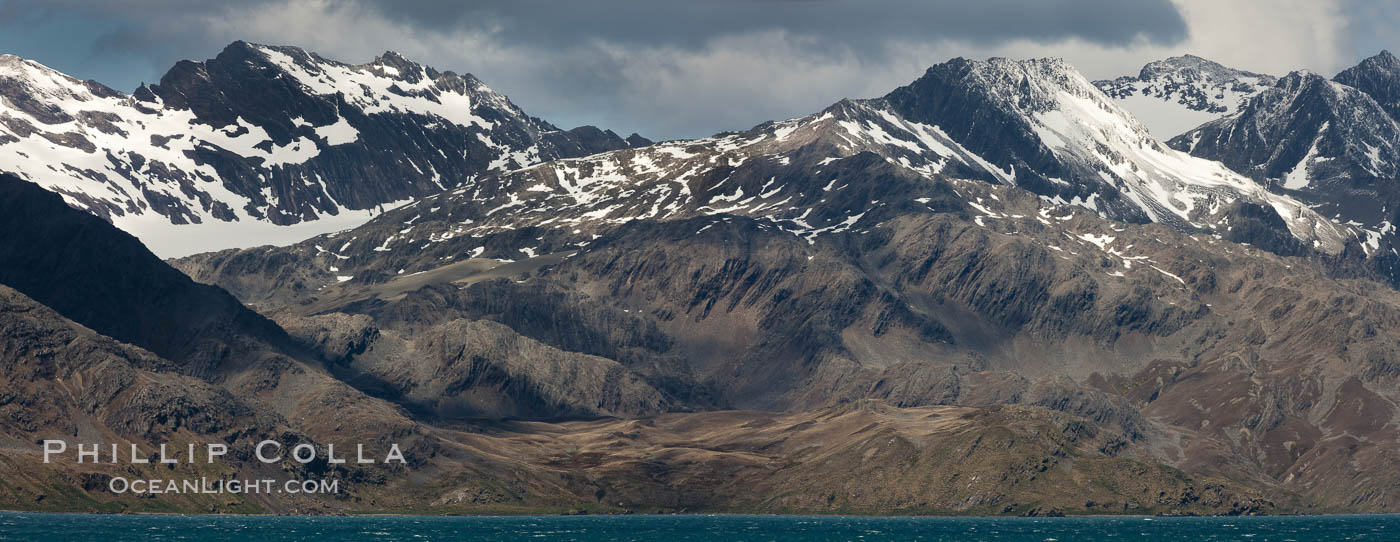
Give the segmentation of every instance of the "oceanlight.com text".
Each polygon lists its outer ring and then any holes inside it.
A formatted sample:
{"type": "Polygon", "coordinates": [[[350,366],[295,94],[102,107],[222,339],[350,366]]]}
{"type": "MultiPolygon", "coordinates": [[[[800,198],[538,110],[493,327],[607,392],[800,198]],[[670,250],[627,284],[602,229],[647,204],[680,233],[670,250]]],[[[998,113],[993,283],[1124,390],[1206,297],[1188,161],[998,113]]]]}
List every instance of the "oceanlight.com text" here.
{"type": "Polygon", "coordinates": [[[115,477],[108,482],[108,489],[115,494],[253,494],[334,494],[340,491],[339,480],[288,480],[280,482],[270,479],[229,480],[204,478],[179,480],[171,479],[130,479],[123,477],[115,477]]]}

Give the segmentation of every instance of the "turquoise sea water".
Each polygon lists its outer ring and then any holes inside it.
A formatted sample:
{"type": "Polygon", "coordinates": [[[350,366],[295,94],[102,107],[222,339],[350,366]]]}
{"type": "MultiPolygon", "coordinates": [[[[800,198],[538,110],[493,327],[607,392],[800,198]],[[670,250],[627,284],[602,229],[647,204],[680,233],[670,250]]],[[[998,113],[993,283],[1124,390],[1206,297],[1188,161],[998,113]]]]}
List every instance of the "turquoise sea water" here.
{"type": "Polygon", "coordinates": [[[1159,518],[1123,517],[1061,518],[901,518],[725,515],[709,516],[354,517],[162,516],[0,513],[0,540],[254,540],[260,542],[288,540],[329,540],[620,541],[710,542],[733,541],[1031,541],[1212,540],[1281,541],[1400,540],[1400,516],[1315,516],[1224,518],[1159,518]]]}

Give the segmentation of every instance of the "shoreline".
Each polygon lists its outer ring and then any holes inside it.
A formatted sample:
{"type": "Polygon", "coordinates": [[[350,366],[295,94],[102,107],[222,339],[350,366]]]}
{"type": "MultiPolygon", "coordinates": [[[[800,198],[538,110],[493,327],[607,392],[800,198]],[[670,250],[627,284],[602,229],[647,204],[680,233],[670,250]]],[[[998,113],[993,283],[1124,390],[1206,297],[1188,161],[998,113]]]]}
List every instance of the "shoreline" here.
{"type": "Polygon", "coordinates": [[[450,514],[356,513],[322,514],[248,514],[232,513],[226,514],[159,512],[87,512],[33,511],[0,509],[0,515],[37,514],[50,515],[207,517],[290,518],[483,518],[558,517],[726,517],[903,519],[983,519],[1050,520],[1108,518],[1143,519],[1148,520],[1190,518],[1281,518],[1382,517],[1396,516],[1400,513],[1370,513],[1358,512],[1234,515],[1222,514],[1092,514],[1051,516],[997,515],[899,515],[823,514],[811,513],[791,514],[785,513],[687,512],[665,513],[568,513],[474,514],[466,513],[450,514]]]}

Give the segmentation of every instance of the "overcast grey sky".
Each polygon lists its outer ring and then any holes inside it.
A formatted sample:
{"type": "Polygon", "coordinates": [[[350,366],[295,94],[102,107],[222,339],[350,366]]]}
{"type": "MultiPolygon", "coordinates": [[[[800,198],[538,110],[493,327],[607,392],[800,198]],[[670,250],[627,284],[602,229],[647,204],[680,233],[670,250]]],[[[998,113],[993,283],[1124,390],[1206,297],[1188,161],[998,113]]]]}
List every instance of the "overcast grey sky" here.
{"type": "Polygon", "coordinates": [[[841,98],[878,96],[917,77],[927,67],[955,56],[1064,57],[1093,79],[1135,73],[1146,61],[1189,52],[1244,69],[1275,73],[1304,68],[1329,75],[1385,48],[1400,48],[1400,0],[860,0],[697,0],[688,2],[634,0],[554,1],[226,0],[218,3],[181,0],[0,0],[0,53],[13,53],[128,92],[142,81],[156,81],[177,59],[208,59],[233,40],[301,46],[338,60],[360,64],[389,49],[439,69],[473,73],[533,114],[566,128],[587,123],[655,138],[696,137],[813,112],[841,98]]]}

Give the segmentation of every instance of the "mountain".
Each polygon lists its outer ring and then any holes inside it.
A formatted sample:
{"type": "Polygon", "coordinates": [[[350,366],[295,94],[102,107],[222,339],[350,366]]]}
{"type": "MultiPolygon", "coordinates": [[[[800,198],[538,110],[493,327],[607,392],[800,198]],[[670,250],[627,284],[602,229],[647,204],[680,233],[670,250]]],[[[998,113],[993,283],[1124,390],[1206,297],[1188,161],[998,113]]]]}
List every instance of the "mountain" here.
{"type": "MultiPolygon", "coordinates": [[[[1213,121],[1170,140],[1168,145],[1198,157],[1217,160],[1236,171],[1308,204],[1320,213],[1357,227],[1367,254],[1381,253],[1387,260],[1396,256],[1391,247],[1400,199],[1394,180],[1400,177],[1400,125],[1373,96],[1357,88],[1307,72],[1293,72],[1248,101],[1237,114],[1213,121]]],[[[1347,71],[1349,81],[1367,72],[1360,66],[1347,71]]],[[[1395,277],[1393,261],[1383,272],[1395,277]]],[[[1375,67],[1380,62],[1371,58],[1362,65],[1375,67]]]]}
{"type": "MultiPolygon", "coordinates": [[[[455,416],[632,415],[658,412],[662,397],[612,361],[562,353],[489,323],[462,323],[404,347],[446,356],[448,347],[457,346],[462,358],[387,367],[383,373],[338,365],[340,358],[322,357],[323,348],[295,343],[279,325],[247,308],[222,289],[195,283],[147,251],[137,239],[91,214],[72,208],[57,194],[8,174],[0,174],[0,381],[1,443],[0,505],[14,509],[316,512],[343,510],[348,502],[399,506],[436,498],[435,488],[405,482],[403,466],[253,461],[253,445],[268,438],[287,445],[312,444],[324,459],[328,445],[362,444],[382,455],[392,442],[414,461],[418,474],[456,478],[486,462],[464,450],[460,436],[446,436],[412,419],[405,405],[431,416],[433,409],[455,416]],[[157,502],[134,494],[114,495],[105,485],[113,476],[235,478],[288,476],[340,481],[344,493],[324,497],[257,495],[228,498],[199,494],[157,502]],[[38,443],[45,439],[65,440],[72,451],[77,442],[139,447],[147,455],[161,443],[226,443],[232,451],[228,460],[210,468],[201,464],[159,465],[40,463],[38,443]],[[412,379],[412,393],[380,400],[351,385],[384,384],[404,375],[412,379]],[[415,401],[427,391],[437,392],[430,406],[415,401]]],[[[386,335],[371,356],[399,345],[386,335]]]]}
{"type": "Polygon", "coordinates": [[[1222,165],[1167,148],[1062,60],[955,60],[930,68],[922,78],[879,99],[840,102],[816,114],[698,140],[677,141],[552,162],[491,176],[386,213],[358,229],[315,239],[284,249],[260,249],[203,255],[184,268],[199,280],[221,284],[247,302],[262,302],[260,291],[273,286],[279,294],[309,295],[344,281],[375,283],[406,272],[426,271],[465,258],[518,259],[577,250],[608,231],[633,220],[678,220],[717,215],[747,216],[812,242],[825,234],[867,230],[893,216],[913,210],[964,210],[982,214],[986,201],[970,201],[949,185],[924,182],[928,177],[975,179],[1021,187],[1052,203],[1076,205],[1109,219],[1131,222],[1158,222],[1183,231],[1203,231],[1289,253],[1314,249],[1335,255],[1354,234],[1287,196],[1274,194],[1222,165]],[[1262,213],[1261,229],[1234,228],[1262,213]]]}
{"type": "Polygon", "coordinates": [[[1324,188],[1330,181],[1375,178],[1395,178],[1400,157],[1400,126],[1369,94],[1311,73],[1293,72],[1250,101],[1238,114],[1212,122],[1172,139],[1168,144],[1197,156],[1215,160],[1261,181],[1271,181],[1286,189],[1324,188]]]}
{"type": "MultiPolygon", "coordinates": [[[[170,264],[198,282],[217,285],[266,319],[267,337],[233,329],[233,338],[258,348],[231,348],[206,379],[318,443],[340,439],[403,440],[413,465],[337,474],[358,482],[348,496],[313,501],[324,511],[434,512],[611,511],[1054,514],[1392,511],[1400,406],[1400,291],[1367,275],[1341,272],[1362,255],[1356,226],[1340,224],[1219,164],[1169,148],[1073,68],[1058,60],[954,59],[880,98],[839,102],[815,114],[707,138],[627,148],[486,174],[388,211],[357,227],[287,246],[224,250],[176,259],[170,264]]],[[[23,184],[12,231],[23,253],[11,274],[41,285],[49,275],[98,291],[128,291],[157,259],[112,237],[114,228],[23,184]],[[31,254],[64,242],[65,213],[88,220],[95,245],[116,247],[115,258],[93,248],[48,261],[31,254]]],[[[93,298],[140,316],[150,296],[93,298]]],[[[0,447],[0,459],[19,465],[23,454],[0,447]]],[[[62,397],[28,400],[39,412],[62,397]]],[[[44,390],[64,384],[40,377],[44,390]]],[[[34,342],[15,332],[12,345],[34,342]]]]}
{"type": "MultiPolygon", "coordinates": [[[[1211,502],[1214,510],[1384,510],[1400,479],[1384,470],[1397,439],[1396,348],[1391,340],[1400,297],[1387,283],[1339,273],[1337,263],[1363,257],[1355,228],[1325,219],[1291,196],[1275,193],[1224,166],[1168,148],[1063,61],[952,60],[878,99],[843,101],[812,115],[701,139],[565,159],[489,176],[385,213],[360,227],[291,245],[200,254],[173,263],[198,281],[219,284],[281,324],[298,342],[324,349],[350,366],[376,367],[400,350],[435,367],[437,350],[398,347],[404,343],[438,344],[446,322],[492,322],[552,349],[615,361],[662,395],[666,414],[646,417],[595,456],[556,458],[561,464],[605,466],[633,459],[631,443],[659,437],[671,419],[688,429],[733,409],[771,413],[817,413],[871,404],[900,416],[951,405],[1084,420],[1097,457],[1161,466],[1191,477],[1194,496],[1158,494],[1158,504],[1211,502]],[[1229,480],[1230,497],[1202,497],[1200,480],[1229,480]]],[[[995,468],[1013,491],[969,497],[976,503],[1020,502],[1033,480],[995,468]]],[[[901,484],[838,482],[874,499],[905,491],[901,484]]],[[[679,458],[636,468],[666,478],[688,474],[679,458]]],[[[930,488],[978,469],[967,466],[924,481],[930,488]]],[[[759,438],[747,417],[732,438],[759,438]]],[[[868,477],[898,479],[885,461],[868,477]]],[[[864,440],[853,433],[813,452],[864,440]]],[[[1085,501],[1072,507],[1085,513],[1102,508],[1085,501]]],[[[1099,484],[1067,481],[1078,492],[1099,484]]],[[[906,494],[915,503],[934,492],[906,494]]],[[[744,485],[767,487],[767,476],[744,485]]],[[[1091,468],[1076,458],[1070,470],[1091,468]]]]}
{"type": "MultiPolygon", "coordinates": [[[[182,373],[214,381],[238,381],[260,364],[283,365],[296,362],[317,367],[330,360],[327,370],[355,382],[370,377],[378,385],[409,377],[460,390],[474,382],[490,382],[506,389],[490,393],[480,390],[461,398],[468,406],[447,407],[474,417],[505,411],[519,417],[558,415],[562,412],[593,415],[656,412],[664,399],[628,371],[606,360],[566,355],[491,326],[461,324],[449,327],[427,344],[410,344],[391,349],[393,357],[368,370],[334,364],[339,358],[317,356],[314,348],[298,347],[277,324],[248,308],[219,287],[196,283],[146,250],[137,239],[89,214],[69,208],[58,195],[9,175],[0,174],[0,228],[5,242],[0,247],[0,282],[86,327],[120,341],[144,348],[179,366],[182,373]],[[456,344],[457,357],[440,360],[438,369],[416,374],[403,370],[430,358],[414,350],[440,349],[456,344]],[[445,381],[444,372],[460,371],[459,382],[445,381]],[[109,260],[121,261],[121,265],[106,265],[109,260]]],[[[389,345],[392,337],[376,337],[376,344],[389,345]]],[[[433,398],[449,402],[440,391],[433,398]]],[[[389,348],[369,351],[372,356],[389,348]]],[[[406,406],[419,406],[406,398],[406,406]]]]}
{"type": "Polygon", "coordinates": [[[376,212],[489,173],[556,159],[650,143],[636,135],[628,139],[590,126],[564,131],[526,113],[471,75],[436,71],[389,52],[364,65],[348,65],[297,48],[259,45],[238,41],[209,61],[179,61],[156,85],[142,86],[129,96],[92,81],[80,81],[34,62],[9,55],[0,58],[0,167],[64,195],[66,200],[139,236],[163,255],[181,255],[208,249],[293,240],[358,224],[376,212]]]}
{"type": "MultiPolygon", "coordinates": [[[[417,425],[392,404],[374,400],[332,377],[319,359],[292,341],[282,329],[217,287],[196,284],[149,252],[135,238],[91,214],[69,207],[58,194],[8,174],[0,174],[0,231],[4,240],[0,262],[0,360],[0,371],[9,383],[0,403],[19,423],[5,436],[12,444],[0,452],[0,459],[24,472],[5,478],[0,498],[27,510],[54,491],[70,508],[99,510],[144,509],[138,495],[113,495],[104,484],[113,477],[142,474],[121,464],[87,468],[71,463],[38,466],[33,444],[43,439],[61,439],[75,446],[75,438],[152,450],[159,442],[220,442],[248,448],[264,438],[323,447],[326,443],[354,439],[387,447],[390,439],[400,439],[405,450],[424,450],[428,443],[412,436],[417,425]],[[85,492],[74,493],[73,478],[80,479],[85,492]]],[[[382,466],[265,465],[240,452],[216,470],[201,472],[195,465],[181,465],[181,474],[228,476],[277,475],[287,469],[300,475],[364,481],[368,491],[378,491],[386,472],[382,466]]],[[[325,507],[309,499],[253,497],[226,500],[198,496],[177,500],[185,510],[293,510],[301,506],[325,507]]],[[[167,474],[176,467],[152,464],[149,475],[167,474]]]]}
{"type": "MultiPolygon", "coordinates": [[[[324,355],[324,362],[251,331],[236,318],[214,318],[228,326],[146,318],[165,304],[159,293],[217,315],[248,313],[214,287],[198,287],[166,270],[128,234],[64,204],[59,196],[11,176],[0,176],[0,215],[23,219],[0,228],[12,248],[0,262],[5,280],[51,300],[63,313],[0,283],[0,430],[0,502],[6,509],[87,512],[316,513],[401,511],[423,513],[595,510],[826,511],[889,510],[1042,515],[1066,510],[1096,512],[1252,513],[1296,509],[1290,501],[1214,474],[1186,475],[1153,459],[1144,446],[1123,440],[1122,430],[1139,431],[1135,416],[1088,409],[1117,408],[1094,392],[1065,385],[1032,387],[1023,392],[1032,404],[895,408],[880,400],[784,413],[746,412],[658,413],[631,409],[649,396],[609,359],[561,351],[516,334],[500,322],[455,317],[453,308],[426,312],[432,289],[421,288],[381,322],[435,320],[449,324],[372,329],[364,315],[328,314],[308,318],[284,317],[306,348],[324,355]],[[273,493],[114,495],[106,486],[114,478],[336,480],[341,490],[333,495],[273,493]],[[75,462],[70,455],[46,464],[37,443],[47,439],[138,448],[147,456],[166,443],[227,443],[231,454],[216,463],[75,462]],[[359,442],[374,450],[398,443],[409,460],[404,466],[253,461],[250,450],[263,439],[313,446],[321,457],[359,442]],[[131,340],[163,349],[160,337],[181,335],[214,351],[217,364],[191,377],[187,351],[173,348],[173,360],[102,334],[133,329],[131,340]],[[643,418],[564,420],[551,423],[499,419],[543,412],[592,418],[602,413],[587,406],[643,418]],[[410,412],[344,384],[337,373],[369,391],[389,394],[410,412]],[[82,248],[51,259],[37,258],[43,245],[82,248]],[[92,296],[60,296],[48,283],[60,280],[92,296]],[[103,318],[109,311],[134,315],[130,324],[103,318]],[[969,469],[987,475],[981,484],[963,482],[969,469]],[[590,396],[596,388],[611,386],[616,395],[590,396]],[[536,397],[534,405],[494,398],[536,397]],[[869,492],[871,478],[888,480],[869,492]],[[1063,487],[1083,488],[1067,499],[1063,487]]],[[[634,331],[617,322],[610,335],[573,335],[576,345],[629,337],[630,349],[666,348],[644,326],[634,331]]],[[[516,326],[531,322],[540,330],[598,323],[535,319],[541,313],[506,309],[516,326]]],[[[485,311],[501,302],[520,299],[473,297],[485,311]]],[[[274,335],[280,330],[261,320],[254,328],[274,335]]]]}
{"type": "Polygon", "coordinates": [[[1394,118],[1400,119],[1400,60],[1390,52],[1383,50],[1378,54],[1364,60],[1357,65],[1340,72],[1334,77],[1335,81],[1362,91],[1369,95],[1394,118]]]}
{"type": "Polygon", "coordinates": [[[921,79],[886,96],[884,102],[902,117],[917,123],[934,123],[956,140],[1004,170],[1017,185],[1052,199],[1079,203],[1115,220],[1160,222],[1182,229],[1220,229],[1226,219],[1222,214],[1232,203],[1243,201],[1276,208],[1293,233],[1303,241],[1335,252],[1340,241],[1333,227],[1295,202],[1263,192],[1257,185],[1215,164],[1172,151],[1148,134],[1146,129],[1061,59],[1018,62],[995,58],[987,62],[954,61],[933,67],[921,79]]]}
{"type": "Polygon", "coordinates": [[[1274,84],[1276,77],[1227,67],[1213,61],[1190,54],[1147,63],[1136,76],[1124,76],[1111,80],[1100,80],[1093,83],[1151,130],[1154,135],[1162,139],[1170,138],[1209,121],[1234,114],[1250,98],[1274,84]]]}
{"type": "MultiPolygon", "coordinates": [[[[903,206],[868,226],[801,236],[768,219],[732,215],[628,220],[576,250],[544,255],[549,229],[529,228],[474,239],[494,251],[519,253],[514,263],[473,257],[445,265],[436,251],[406,244],[386,252],[402,257],[374,268],[307,246],[308,258],[292,266],[293,249],[265,248],[184,260],[184,269],[219,261],[315,276],[326,266],[362,269],[296,296],[263,291],[260,306],[304,342],[335,347],[353,365],[366,353],[407,339],[431,344],[443,321],[492,321],[552,348],[615,360],[673,399],[672,414],[646,418],[589,454],[555,456],[560,464],[605,467],[630,460],[638,442],[691,443],[692,434],[663,437],[662,427],[704,428],[729,409],[805,414],[870,402],[894,408],[891,416],[917,416],[918,409],[949,405],[975,409],[1016,408],[1086,420],[1096,456],[1164,465],[1198,481],[1211,475],[1234,480],[1285,508],[1302,501],[1322,509],[1387,509],[1381,494],[1398,480],[1362,474],[1381,472],[1393,444],[1395,349],[1389,338],[1400,297],[1384,283],[1334,279],[1319,263],[1163,227],[1109,222],[1079,207],[1054,205],[1022,189],[977,181],[921,177],[889,166],[890,172],[846,189],[931,185],[926,192],[908,194],[928,204],[903,206]],[[357,320],[366,331],[339,333],[344,320],[357,320]],[[397,337],[376,347],[375,335],[397,337]]],[[[746,416],[710,443],[743,441],[766,454],[775,452],[746,416]]],[[[668,480],[686,476],[693,454],[635,467],[668,480]]],[[[870,448],[862,434],[829,440],[813,453],[840,455],[870,448]]],[[[972,502],[1018,503],[1031,484],[972,502]]],[[[859,498],[880,498],[908,487],[894,481],[859,498]]],[[[895,463],[856,463],[893,477],[895,463]]],[[[799,182],[819,190],[829,177],[809,176],[799,182]]],[[[949,467],[937,480],[968,472],[969,467],[949,467]]],[[[835,473],[807,480],[829,488],[835,473]]],[[[909,489],[916,503],[937,494],[909,489]]],[[[1073,472],[1091,468],[1087,460],[1073,459],[1073,472]]],[[[763,475],[744,487],[777,483],[763,475]]],[[[1220,507],[1251,506],[1226,497],[1220,507]]],[[[251,272],[239,275],[246,286],[260,276],[251,272]]],[[[555,436],[560,429],[553,425],[534,429],[555,436]]],[[[370,224],[345,236],[369,235],[370,224]]],[[[1076,502],[1073,510],[1102,510],[1076,502]]]]}

